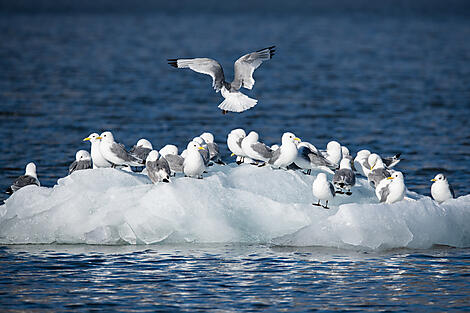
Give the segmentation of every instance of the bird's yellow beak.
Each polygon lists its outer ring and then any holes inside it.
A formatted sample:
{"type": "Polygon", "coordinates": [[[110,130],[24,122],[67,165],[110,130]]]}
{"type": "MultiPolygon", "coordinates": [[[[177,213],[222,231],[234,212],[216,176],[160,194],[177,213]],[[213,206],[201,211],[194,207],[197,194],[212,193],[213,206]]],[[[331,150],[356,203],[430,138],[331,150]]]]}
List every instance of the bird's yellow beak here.
{"type": "Polygon", "coordinates": [[[293,139],[296,141],[301,142],[301,139],[297,137],[293,139]]]}
{"type": "Polygon", "coordinates": [[[197,148],[200,150],[206,150],[202,147],[197,148]]]}
{"type": "Polygon", "coordinates": [[[371,171],[372,171],[375,165],[374,165],[372,166],[371,167],[371,171]]]}
{"type": "Polygon", "coordinates": [[[389,177],[385,178],[388,179],[393,180],[393,177],[389,177]]]}
{"type": "Polygon", "coordinates": [[[104,139],[102,137],[98,136],[97,139],[104,139]]]}
{"type": "Polygon", "coordinates": [[[231,157],[235,156],[235,154],[233,153],[231,153],[231,157]]]}
{"type": "Polygon", "coordinates": [[[434,179],[429,180],[435,182],[437,180],[433,178],[434,179]]]}
{"type": "Polygon", "coordinates": [[[88,141],[92,139],[89,137],[87,137],[82,140],[84,141],[88,141]]]}

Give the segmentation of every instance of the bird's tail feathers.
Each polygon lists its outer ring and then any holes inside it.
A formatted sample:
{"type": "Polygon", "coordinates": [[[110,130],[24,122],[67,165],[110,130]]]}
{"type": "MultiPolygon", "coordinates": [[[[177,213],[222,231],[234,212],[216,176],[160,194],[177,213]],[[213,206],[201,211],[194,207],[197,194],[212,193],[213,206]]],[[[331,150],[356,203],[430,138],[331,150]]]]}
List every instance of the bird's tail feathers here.
{"type": "Polygon", "coordinates": [[[249,109],[253,107],[257,104],[258,100],[251,98],[240,92],[231,92],[226,94],[225,100],[218,106],[221,110],[235,112],[242,112],[249,109]]]}

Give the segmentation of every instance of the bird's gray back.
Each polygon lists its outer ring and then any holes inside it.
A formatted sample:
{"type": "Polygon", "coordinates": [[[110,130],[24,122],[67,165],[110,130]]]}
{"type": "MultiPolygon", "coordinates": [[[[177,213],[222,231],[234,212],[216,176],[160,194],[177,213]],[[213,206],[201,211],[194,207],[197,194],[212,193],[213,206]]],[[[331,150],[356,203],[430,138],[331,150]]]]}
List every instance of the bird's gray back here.
{"type": "Polygon", "coordinates": [[[273,151],[263,143],[258,142],[256,143],[251,145],[251,147],[253,150],[264,158],[271,158],[273,154],[273,151]]]}
{"type": "Polygon", "coordinates": [[[75,160],[69,167],[69,175],[75,171],[78,170],[91,169],[92,167],[92,161],[90,160],[83,160],[77,161],[75,160]]]}
{"type": "Polygon", "coordinates": [[[163,157],[167,160],[171,170],[176,171],[174,172],[179,172],[183,171],[183,168],[184,158],[178,155],[174,155],[170,154],[163,157]]]}
{"type": "Polygon", "coordinates": [[[129,152],[131,155],[141,160],[146,160],[146,159],[148,155],[152,150],[152,149],[140,146],[135,146],[135,144],[129,152]]]}
{"type": "Polygon", "coordinates": [[[125,162],[129,162],[144,163],[144,160],[137,158],[133,156],[128,153],[123,145],[119,143],[113,142],[110,147],[111,152],[113,153],[119,158],[125,161],[125,162]]]}
{"type": "Polygon", "coordinates": [[[355,175],[353,171],[349,169],[345,168],[337,170],[334,174],[333,179],[332,178],[333,183],[343,183],[351,186],[355,185],[355,175]]]}
{"type": "Polygon", "coordinates": [[[11,187],[11,189],[15,192],[21,188],[26,186],[29,185],[35,185],[39,186],[39,183],[37,179],[36,178],[29,175],[21,175],[23,176],[19,176],[14,182],[11,187]]]}
{"type": "Polygon", "coordinates": [[[390,177],[390,172],[387,170],[383,168],[379,168],[373,170],[369,173],[368,178],[372,187],[376,187],[380,181],[388,177],[390,177]]]}
{"type": "Polygon", "coordinates": [[[277,149],[272,152],[272,156],[268,162],[270,164],[274,164],[279,158],[281,154],[281,148],[279,148],[277,149]]]}

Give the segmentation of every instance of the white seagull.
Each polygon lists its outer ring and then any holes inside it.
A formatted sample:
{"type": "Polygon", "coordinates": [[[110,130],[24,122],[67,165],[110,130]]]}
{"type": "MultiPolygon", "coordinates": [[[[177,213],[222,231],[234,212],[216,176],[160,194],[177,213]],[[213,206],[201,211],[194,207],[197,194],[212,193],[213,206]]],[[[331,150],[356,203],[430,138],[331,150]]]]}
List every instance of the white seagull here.
{"type": "Polygon", "coordinates": [[[87,137],[82,140],[85,141],[90,141],[91,145],[91,156],[94,170],[96,168],[108,168],[112,166],[113,165],[102,156],[100,149],[101,140],[102,138],[96,133],[92,133],[87,137]]]}
{"type": "Polygon", "coordinates": [[[329,209],[328,205],[328,201],[333,199],[335,195],[335,191],[334,187],[327,179],[327,177],[325,173],[319,173],[314,181],[312,185],[312,190],[314,197],[318,198],[318,203],[312,203],[312,205],[317,206],[321,206],[326,209],[329,209]],[[326,200],[326,205],[321,205],[320,202],[322,200],[326,200]]]}
{"type": "Polygon", "coordinates": [[[69,175],[75,171],[78,170],[91,169],[92,167],[92,161],[91,156],[89,152],[85,150],[78,150],[76,154],[76,158],[74,162],[69,166],[69,175]]]}
{"type": "Polygon", "coordinates": [[[226,82],[223,70],[220,64],[215,60],[208,58],[180,59],[168,59],[170,65],[177,68],[189,68],[195,72],[210,75],[214,81],[212,85],[216,92],[220,91],[225,100],[218,106],[224,115],[227,111],[236,112],[242,112],[253,107],[257,104],[257,100],[250,98],[238,90],[243,87],[251,90],[255,82],[252,75],[255,70],[265,61],[271,59],[275,51],[275,46],[271,46],[245,55],[239,58],[234,65],[234,80],[230,83],[226,82]]]}
{"type": "Polygon", "coordinates": [[[449,199],[455,198],[455,194],[453,189],[451,185],[449,184],[447,179],[445,175],[441,173],[439,173],[432,179],[433,183],[431,186],[431,194],[433,199],[439,203],[441,203],[449,199]]]}
{"type": "Polygon", "coordinates": [[[282,143],[278,149],[274,150],[271,157],[268,162],[272,167],[277,168],[281,168],[286,169],[289,165],[293,163],[297,157],[298,152],[296,142],[302,141],[292,133],[287,132],[282,135],[281,141],[282,143]]]}
{"type": "Polygon", "coordinates": [[[103,157],[114,166],[121,165],[138,166],[142,166],[145,164],[145,160],[142,160],[132,155],[127,151],[123,145],[114,141],[114,138],[112,133],[108,131],[101,133],[100,137],[102,138],[99,147],[100,147],[100,151],[103,157]]]}
{"type": "Polygon", "coordinates": [[[397,171],[390,176],[380,182],[375,191],[377,197],[382,204],[384,202],[390,204],[403,200],[406,188],[404,182],[404,177],[402,173],[397,171]]]}
{"type": "Polygon", "coordinates": [[[242,140],[242,144],[241,144],[243,152],[250,158],[254,160],[259,161],[267,162],[272,158],[273,151],[263,143],[259,142],[259,134],[254,131],[252,131],[242,140]]]}
{"type": "MultiPolygon", "coordinates": [[[[243,150],[241,145],[243,140],[246,136],[246,134],[244,130],[239,128],[240,129],[234,129],[228,134],[227,139],[227,145],[229,149],[232,153],[231,156],[236,156],[236,163],[239,165],[245,161],[245,158],[249,158],[248,157],[243,150]]],[[[251,159],[250,162],[251,164],[251,159]]]]}
{"type": "Polygon", "coordinates": [[[324,157],[329,161],[337,166],[338,166],[342,158],[342,149],[340,144],[336,141],[330,141],[327,145],[327,149],[324,151],[322,151],[324,157]]]}
{"type": "Polygon", "coordinates": [[[28,185],[35,185],[40,186],[40,183],[37,177],[36,170],[36,166],[33,162],[29,162],[31,163],[28,163],[25,169],[25,174],[21,176],[18,177],[13,183],[6,191],[6,193],[11,195],[12,194],[23,187],[27,186],[28,185]]]}
{"type": "Polygon", "coordinates": [[[205,150],[200,144],[192,140],[188,145],[186,150],[187,152],[183,164],[183,171],[186,176],[190,177],[194,177],[202,179],[202,175],[205,170],[205,164],[203,158],[199,152],[201,150],[205,150]]]}

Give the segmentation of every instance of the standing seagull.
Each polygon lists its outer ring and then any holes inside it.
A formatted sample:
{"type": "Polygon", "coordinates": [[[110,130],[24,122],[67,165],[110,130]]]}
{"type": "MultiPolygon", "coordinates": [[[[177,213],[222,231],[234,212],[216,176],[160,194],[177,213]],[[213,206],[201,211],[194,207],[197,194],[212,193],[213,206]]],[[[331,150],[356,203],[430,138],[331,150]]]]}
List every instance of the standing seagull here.
{"type": "Polygon", "coordinates": [[[87,137],[82,140],[85,141],[90,141],[91,145],[91,156],[94,170],[96,168],[108,168],[112,166],[113,165],[102,156],[100,149],[101,140],[102,138],[96,133],[92,133],[87,137]]]}
{"type": "Polygon", "coordinates": [[[114,167],[117,165],[144,166],[145,160],[142,160],[132,155],[127,151],[125,149],[124,145],[121,144],[114,141],[113,133],[107,131],[100,134],[101,140],[100,146],[100,151],[102,155],[108,162],[112,163],[114,167]]]}
{"type": "Polygon", "coordinates": [[[298,167],[302,169],[307,170],[306,174],[310,175],[313,168],[318,168],[332,173],[336,169],[336,165],[327,160],[317,149],[315,146],[308,142],[300,142],[298,145],[298,153],[297,157],[294,162],[298,167]]]}
{"type": "Polygon", "coordinates": [[[273,151],[263,143],[259,142],[259,135],[255,131],[251,131],[242,141],[241,146],[243,151],[247,156],[253,160],[266,162],[270,160],[272,156],[273,151]]]}
{"type": "Polygon", "coordinates": [[[6,191],[6,193],[10,195],[12,194],[23,187],[27,186],[28,185],[35,185],[40,186],[40,183],[37,177],[36,171],[36,167],[34,163],[32,162],[31,162],[27,164],[24,175],[18,177],[13,183],[6,191]]]}
{"type": "Polygon", "coordinates": [[[74,171],[78,170],[91,169],[92,167],[92,161],[91,156],[88,151],[84,150],[78,150],[76,154],[76,159],[69,167],[69,175],[73,173],[74,171]]]}
{"type": "Polygon", "coordinates": [[[257,104],[257,100],[250,98],[239,91],[241,87],[251,90],[255,82],[252,75],[255,69],[259,67],[263,61],[271,59],[275,51],[275,46],[271,46],[245,55],[239,58],[234,65],[234,80],[230,83],[226,82],[223,70],[220,64],[215,60],[208,58],[180,59],[168,59],[170,65],[177,68],[189,68],[195,72],[210,75],[214,81],[212,85],[216,92],[220,91],[225,100],[218,106],[225,115],[228,111],[237,112],[242,112],[253,107],[257,104]]]}
{"type": "Polygon", "coordinates": [[[202,180],[202,175],[205,170],[205,166],[204,161],[202,156],[199,152],[199,150],[205,150],[200,144],[194,141],[190,141],[192,142],[188,143],[186,156],[185,156],[183,164],[183,171],[185,176],[192,177],[196,177],[202,180]]]}
{"type": "Polygon", "coordinates": [[[391,204],[404,199],[405,190],[406,188],[404,182],[404,177],[402,173],[396,170],[391,176],[386,178],[386,180],[381,181],[377,187],[375,192],[377,197],[381,203],[385,202],[386,203],[391,204]]]}
{"type": "Polygon", "coordinates": [[[355,184],[356,179],[354,173],[351,168],[351,163],[349,158],[345,157],[340,161],[340,167],[334,174],[332,181],[334,186],[340,190],[335,193],[350,195],[352,194],[350,190],[355,184]]]}
{"type": "Polygon", "coordinates": [[[160,156],[159,152],[153,149],[148,155],[146,159],[146,167],[148,176],[154,184],[161,182],[169,183],[171,181],[169,176],[171,172],[169,165],[166,159],[160,156]]]}
{"type": "Polygon", "coordinates": [[[327,144],[327,148],[326,151],[321,151],[326,159],[337,166],[339,166],[339,164],[342,158],[342,152],[341,145],[336,141],[331,141],[327,144]]]}
{"type": "Polygon", "coordinates": [[[432,179],[430,180],[434,182],[431,187],[431,194],[434,200],[438,202],[439,203],[441,203],[449,199],[455,198],[455,194],[453,189],[451,185],[449,184],[445,175],[441,173],[439,173],[432,179]]]}
{"type": "Polygon", "coordinates": [[[311,204],[317,206],[321,206],[326,209],[329,209],[328,205],[328,201],[333,199],[335,195],[335,191],[334,187],[327,179],[327,177],[325,173],[319,173],[313,183],[312,186],[313,195],[318,199],[318,203],[317,204],[313,203],[311,204]],[[320,200],[326,200],[326,205],[324,206],[320,204],[320,200]]]}
{"type": "Polygon", "coordinates": [[[234,129],[228,134],[227,139],[227,145],[229,149],[232,153],[231,156],[237,155],[236,162],[239,165],[244,162],[245,158],[247,158],[247,156],[243,151],[242,146],[242,142],[246,135],[245,131],[242,129],[234,129]]]}
{"type": "Polygon", "coordinates": [[[277,168],[281,168],[285,169],[294,162],[298,154],[296,142],[300,142],[302,141],[293,134],[294,133],[287,132],[282,135],[282,143],[280,147],[273,152],[271,157],[268,162],[272,167],[277,168]]]}

